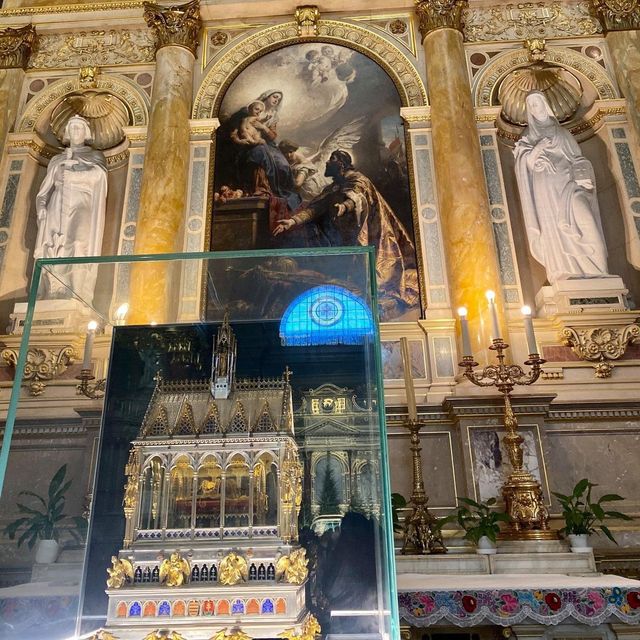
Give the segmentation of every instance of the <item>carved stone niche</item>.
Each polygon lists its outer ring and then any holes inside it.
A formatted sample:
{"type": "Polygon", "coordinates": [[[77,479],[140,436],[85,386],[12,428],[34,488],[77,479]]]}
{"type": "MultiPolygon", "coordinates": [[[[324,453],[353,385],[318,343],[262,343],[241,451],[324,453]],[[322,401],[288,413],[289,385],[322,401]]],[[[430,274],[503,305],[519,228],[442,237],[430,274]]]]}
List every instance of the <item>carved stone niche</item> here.
{"type": "Polygon", "coordinates": [[[34,47],[36,40],[36,31],[34,26],[30,24],[16,29],[9,27],[0,30],[0,68],[6,69],[13,68],[19,68],[26,69],[31,52],[34,47]]]}

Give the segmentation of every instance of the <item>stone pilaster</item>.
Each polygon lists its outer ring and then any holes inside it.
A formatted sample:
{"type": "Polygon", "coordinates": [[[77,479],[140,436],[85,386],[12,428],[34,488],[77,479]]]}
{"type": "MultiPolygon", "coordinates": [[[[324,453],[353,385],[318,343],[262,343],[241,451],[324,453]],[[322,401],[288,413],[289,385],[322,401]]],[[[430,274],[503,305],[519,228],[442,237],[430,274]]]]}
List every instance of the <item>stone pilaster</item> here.
{"type": "MultiPolygon", "coordinates": [[[[485,291],[492,288],[500,299],[501,286],[478,134],[468,78],[463,45],[462,18],[466,0],[420,0],[416,5],[425,53],[431,115],[436,183],[446,254],[452,307],[467,306],[469,315],[474,353],[482,356],[490,343],[488,311],[485,291]]],[[[498,301],[504,337],[506,333],[502,311],[502,302],[498,301]]]]}
{"type": "Polygon", "coordinates": [[[591,11],[600,21],[606,34],[606,40],[610,50],[617,80],[629,106],[629,119],[632,123],[636,139],[640,144],[640,0],[591,0],[591,11]]]}
{"type": "MultiPolygon", "coordinates": [[[[145,19],[157,36],[156,69],[152,94],[150,119],[148,128],[136,239],[134,253],[139,254],[169,253],[181,250],[181,227],[183,223],[188,182],[190,129],[189,125],[195,56],[201,24],[198,1],[194,0],[184,5],[165,8],[145,2],[145,19]]],[[[147,263],[134,266],[131,278],[131,309],[130,322],[168,321],[167,309],[171,304],[169,299],[167,263],[147,263]]]]}

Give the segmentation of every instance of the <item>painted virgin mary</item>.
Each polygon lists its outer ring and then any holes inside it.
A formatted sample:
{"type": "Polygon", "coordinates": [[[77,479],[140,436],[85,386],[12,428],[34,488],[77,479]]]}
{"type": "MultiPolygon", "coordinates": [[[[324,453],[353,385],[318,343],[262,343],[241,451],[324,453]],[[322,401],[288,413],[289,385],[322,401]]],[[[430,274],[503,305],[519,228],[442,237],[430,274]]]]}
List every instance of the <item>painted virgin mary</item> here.
{"type": "Polygon", "coordinates": [[[516,174],[530,249],[534,258],[544,266],[550,283],[568,279],[599,277],[608,275],[607,254],[595,188],[595,178],[592,165],[582,154],[579,146],[571,134],[560,125],[544,95],[533,91],[526,99],[528,125],[515,147],[516,174]]]}

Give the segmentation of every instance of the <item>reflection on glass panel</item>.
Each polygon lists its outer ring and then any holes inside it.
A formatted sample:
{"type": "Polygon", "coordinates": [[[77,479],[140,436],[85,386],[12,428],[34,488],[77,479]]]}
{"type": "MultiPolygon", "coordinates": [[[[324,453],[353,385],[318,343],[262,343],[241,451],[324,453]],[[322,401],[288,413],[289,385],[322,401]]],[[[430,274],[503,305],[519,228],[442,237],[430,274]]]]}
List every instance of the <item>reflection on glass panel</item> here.
{"type": "Polygon", "coordinates": [[[225,526],[230,527],[249,526],[249,468],[245,460],[242,456],[234,456],[226,470],[225,487],[225,526]]]}
{"type": "Polygon", "coordinates": [[[339,459],[335,456],[327,452],[318,462],[316,466],[314,487],[315,497],[315,505],[319,515],[337,514],[341,513],[341,505],[345,492],[343,466],[339,459]]]}
{"type": "Polygon", "coordinates": [[[179,458],[175,465],[170,472],[170,483],[167,522],[167,528],[191,528],[191,522],[194,469],[190,466],[188,458],[184,456],[179,458]]]}
{"type": "Polygon", "coordinates": [[[198,469],[198,477],[196,501],[196,527],[205,528],[220,527],[221,485],[221,468],[213,459],[209,459],[198,469]]]}
{"type": "Polygon", "coordinates": [[[145,471],[143,485],[141,504],[140,529],[150,529],[161,528],[161,515],[160,511],[164,484],[164,470],[160,458],[153,458],[145,471]]]}
{"type": "Polygon", "coordinates": [[[267,454],[262,454],[254,466],[253,481],[254,498],[253,499],[253,525],[260,526],[266,526],[277,525],[278,488],[277,468],[273,461],[271,456],[267,454]]]}

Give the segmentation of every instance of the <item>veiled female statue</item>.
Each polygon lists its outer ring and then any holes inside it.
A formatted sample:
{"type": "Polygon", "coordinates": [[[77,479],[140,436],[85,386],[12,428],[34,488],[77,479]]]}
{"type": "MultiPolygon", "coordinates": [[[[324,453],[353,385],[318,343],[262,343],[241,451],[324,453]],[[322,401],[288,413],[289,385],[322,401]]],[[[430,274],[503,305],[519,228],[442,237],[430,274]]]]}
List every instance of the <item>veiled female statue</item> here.
{"type": "Polygon", "coordinates": [[[606,247],[602,229],[595,187],[595,178],[592,165],[582,154],[579,146],[571,134],[560,125],[544,95],[533,91],[526,99],[528,125],[515,147],[516,174],[530,249],[534,258],[544,266],[550,283],[568,279],[608,276],[606,247]]]}
{"type": "MultiPolygon", "coordinates": [[[[104,228],[107,188],[107,168],[104,154],[88,146],[92,137],[88,122],[80,116],[72,116],[66,125],[63,142],[69,145],[67,149],[51,159],[44,179],[36,197],[38,229],[34,258],[54,258],[95,256],[100,255],[104,228]]],[[[55,267],[55,272],[62,282],[45,272],[43,282],[45,298],[71,298],[68,286],[85,301],[92,302],[97,271],[84,264],[67,268],[55,267]]]]}

